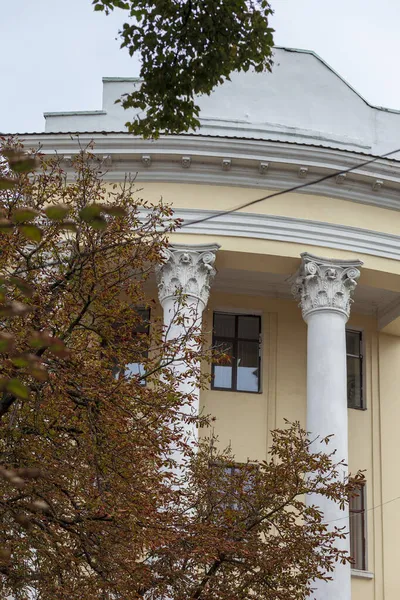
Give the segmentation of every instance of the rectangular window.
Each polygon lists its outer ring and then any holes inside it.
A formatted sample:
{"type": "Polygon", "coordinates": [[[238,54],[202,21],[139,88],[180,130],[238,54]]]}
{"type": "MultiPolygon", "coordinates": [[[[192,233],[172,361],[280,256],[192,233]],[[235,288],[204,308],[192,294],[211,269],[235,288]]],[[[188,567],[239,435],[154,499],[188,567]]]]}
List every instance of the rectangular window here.
{"type": "Polygon", "coordinates": [[[225,353],[231,358],[230,363],[226,364],[213,364],[212,371],[212,389],[248,392],[256,393],[260,391],[260,351],[261,317],[250,315],[238,315],[227,313],[216,313],[214,315],[213,338],[213,346],[225,353]]]}
{"type": "Polygon", "coordinates": [[[363,483],[359,485],[359,493],[354,497],[350,499],[349,507],[350,527],[350,552],[353,562],[352,568],[359,570],[366,570],[366,520],[365,497],[365,484],[363,483]]]}
{"type": "MultiPolygon", "coordinates": [[[[141,308],[137,308],[136,311],[140,318],[140,323],[136,326],[132,332],[132,337],[142,334],[149,335],[150,329],[150,309],[141,308]]],[[[120,373],[124,373],[126,377],[142,376],[144,372],[143,364],[139,361],[126,364],[124,367],[116,365],[113,370],[114,377],[118,377],[120,373]]],[[[147,352],[143,352],[143,358],[147,358],[147,352]]],[[[146,381],[142,379],[141,384],[145,386],[146,381]]]]}
{"type": "Polygon", "coordinates": [[[347,400],[348,408],[361,409],[365,408],[364,402],[363,385],[363,366],[362,343],[362,332],[348,329],[346,332],[346,344],[347,366],[347,400]]]}
{"type": "Polygon", "coordinates": [[[210,498],[214,504],[223,510],[229,509],[238,511],[244,509],[248,510],[253,496],[256,489],[256,482],[258,470],[257,464],[253,463],[239,463],[231,464],[215,462],[209,464],[211,469],[210,488],[210,498]]]}

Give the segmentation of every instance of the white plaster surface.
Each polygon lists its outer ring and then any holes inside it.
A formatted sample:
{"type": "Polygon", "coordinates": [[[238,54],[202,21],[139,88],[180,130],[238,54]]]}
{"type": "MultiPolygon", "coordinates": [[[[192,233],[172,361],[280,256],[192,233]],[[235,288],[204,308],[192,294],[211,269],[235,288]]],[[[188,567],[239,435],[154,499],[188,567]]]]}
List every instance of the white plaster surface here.
{"type": "MultiPolygon", "coordinates": [[[[371,106],[322,60],[312,52],[277,48],[272,73],[233,73],[231,82],[227,82],[215,89],[209,97],[205,96],[199,98],[202,128],[197,132],[203,135],[266,139],[297,142],[303,144],[318,144],[323,146],[381,154],[400,145],[400,113],[371,106]]],[[[126,131],[125,122],[134,116],[132,112],[125,111],[114,101],[141,83],[136,79],[104,78],[102,111],[73,113],[46,113],[46,132],[75,132],[126,131]]]]}
{"type": "MultiPolygon", "coordinates": [[[[336,449],[335,460],[348,462],[348,428],[346,382],[346,349],[345,330],[346,316],[341,312],[329,308],[312,311],[306,318],[308,326],[307,355],[307,430],[314,436],[319,436],[314,445],[314,451],[332,451],[336,449]],[[334,434],[328,446],[320,443],[321,438],[334,434]]],[[[351,600],[351,590],[350,565],[337,564],[333,575],[333,582],[316,582],[315,600],[351,600]]],[[[349,532],[348,510],[341,510],[339,505],[319,495],[310,495],[307,499],[307,503],[317,505],[324,514],[324,521],[333,526],[343,527],[349,532]]],[[[336,546],[349,551],[349,537],[338,542],[336,546]]],[[[347,469],[343,467],[342,474],[344,478],[347,474],[347,469]]]]}
{"type": "MultiPolygon", "coordinates": [[[[193,334],[196,330],[201,328],[203,311],[208,301],[210,288],[215,272],[213,266],[218,245],[210,245],[188,246],[174,245],[169,247],[164,265],[159,268],[157,272],[159,299],[163,309],[163,321],[166,341],[181,340],[187,336],[186,347],[194,352],[199,350],[193,334]],[[184,302],[183,306],[177,290],[181,290],[184,295],[184,302]],[[179,313],[179,319],[176,318],[179,313]]],[[[182,407],[182,414],[195,417],[199,414],[200,392],[197,382],[197,378],[193,375],[187,375],[178,384],[179,389],[185,396],[190,398],[190,403],[182,407]]],[[[189,444],[194,444],[195,450],[198,439],[198,429],[195,424],[187,423],[184,418],[181,423],[184,436],[189,444]]],[[[172,367],[177,378],[188,372],[188,365],[178,355],[174,359],[172,367]]],[[[171,455],[180,464],[184,457],[176,449],[172,449],[171,455]]]]}

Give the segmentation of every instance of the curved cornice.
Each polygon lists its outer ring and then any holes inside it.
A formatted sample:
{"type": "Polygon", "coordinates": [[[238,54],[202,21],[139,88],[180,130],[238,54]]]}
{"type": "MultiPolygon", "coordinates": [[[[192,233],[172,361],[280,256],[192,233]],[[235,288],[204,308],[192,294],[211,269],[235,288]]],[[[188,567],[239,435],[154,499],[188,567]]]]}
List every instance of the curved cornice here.
{"type": "MultiPolygon", "coordinates": [[[[80,147],[94,140],[96,154],[107,158],[107,169],[103,177],[109,181],[119,181],[128,173],[135,176],[138,182],[165,182],[236,186],[265,189],[281,190],[356,166],[366,160],[366,154],[317,146],[269,140],[211,137],[196,135],[186,135],[161,137],[157,140],[144,140],[127,133],[79,133],[80,147]]],[[[395,210],[400,210],[400,161],[378,158],[374,163],[354,170],[345,176],[333,177],[323,182],[305,188],[298,193],[318,194],[395,210]]],[[[26,145],[35,147],[39,145],[44,153],[60,153],[66,158],[79,151],[78,136],[66,133],[49,134],[28,134],[23,136],[26,145]]]]}
{"type": "Polygon", "coordinates": [[[226,215],[200,223],[189,225],[190,221],[206,217],[218,212],[195,209],[176,209],[173,215],[183,220],[184,228],[177,232],[203,234],[217,236],[226,236],[292,242],[307,246],[315,246],[345,250],[358,254],[364,254],[396,260],[400,260],[400,236],[353,227],[320,222],[283,216],[259,215],[243,212],[226,215]]]}

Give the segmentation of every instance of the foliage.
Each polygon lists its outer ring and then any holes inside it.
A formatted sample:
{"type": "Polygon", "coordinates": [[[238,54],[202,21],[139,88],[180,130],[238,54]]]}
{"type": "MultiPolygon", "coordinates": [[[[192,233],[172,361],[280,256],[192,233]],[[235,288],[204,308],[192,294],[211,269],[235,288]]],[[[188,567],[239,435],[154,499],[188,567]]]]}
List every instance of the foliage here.
{"type": "Polygon", "coordinates": [[[147,2],[143,0],[93,0],[95,10],[108,12],[116,7],[127,11],[131,20],[124,23],[120,35],[123,47],[127,48],[131,56],[138,51],[141,62],[140,76],[142,81],[133,92],[123,95],[122,106],[127,109],[134,109],[134,119],[127,123],[130,132],[146,137],[156,137],[161,133],[175,134],[199,128],[199,107],[196,103],[195,95],[208,94],[218,85],[229,79],[232,72],[253,69],[258,72],[271,68],[272,63],[273,31],[267,23],[272,11],[267,0],[169,0],[147,2]]]}
{"type": "MultiPolygon", "coordinates": [[[[6,234],[0,234],[1,273],[4,291],[0,353],[3,388],[0,403],[0,548],[0,596],[24,600],[28,597],[43,600],[89,599],[116,600],[197,600],[306,599],[313,578],[327,578],[336,561],[349,559],[336,546],[344,530],[324,524],[319,510],[305,506],[304,494],[313,491],[344,504],[352,487],[339,481],[334,457],[311,449],[305,432],[296,424],[275,433],[268,461],[229,470],[235,461],[230,452],[220,452],[213,440],[203,441],[196,454],[182,433],[188,422],[207,425],[207,418],[192,419],[187,408],[193,400],[181,384],[190,376],[201,386],[207,382],[199,369],[200,360],[207,357],[200,330],[188,327],[180,338],[170,339],[153,313],[149,335],[139,332],[142,322],[137,307],[155,306],[147,289],[153,269],[162,262],[169,233],[177,226],[170,209],[161,203],[152,206],[138,198],[133,181],[127,180],[120,185],[106,185],[102,179],[103,165],[86,147],[73,161],[73,177],[68,179],[58,158],[32,157],[39,166],[33,173],[14,171],[14,183],[0,192],[6,234]],[[130,375],[123,366],[141,362],[143,375],[130,375]],[[40,239],[21,227],[28,224],[39,229],[40,239]],[[177,448],[184,462],[174,463],[171,447],[177,448]]],[[[6,152],[22,152],[14,140],[4,142],[6,152]]],[[[10,178],[9,163],[1,162],[0,178],[10,178]]],[[[180,307],[186,302],[183,296],[178,303],[176,319],[182,321],[180,307]]]]}

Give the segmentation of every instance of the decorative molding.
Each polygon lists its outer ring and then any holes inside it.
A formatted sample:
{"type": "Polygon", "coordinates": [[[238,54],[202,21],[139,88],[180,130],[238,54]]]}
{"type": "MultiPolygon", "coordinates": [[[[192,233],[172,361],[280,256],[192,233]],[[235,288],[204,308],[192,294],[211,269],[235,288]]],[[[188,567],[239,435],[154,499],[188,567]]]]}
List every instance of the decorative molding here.
{"type": "Polygon", "coordinates": [[[142,155],[141,160],[143,166],[147,168],[151,166],[151,164],[152,160],[150,155],[142,155]]]}
{"type": "Polygon", "coordinates": [[[177,245],[171,245],[165,252],[165,263],[156,269],[156,273],[159,298],[162,305],[166,299],[177,296],[180,292],[195,299],[203,305],[202,308],[206,306],[209,296],[211,283],[216,273],[214,265],[217,250],[221,247],[217,244],[210,245],[195,245],[191,246],[177,245]]]}
{"type": "Polygon", "coordinates": [[[191,157],[189,156],[182,156],[181,160],[181,164],[183,168],[190,168],[191,162],[191,157]]]}
{"type": "Polygon", "coordinates": [[[359,570],[355,569],[351,569],[351,577],[367,579],[374,579],[374,573],[369,571],[359,570]]]}
{"type": "Polygon", "coordinates": [[[109,154],[105,155],[103,155],[102,160],[103,165],[107,167],[111,167],[112,163],[112,156],[109,154]]]}
{"type": "Polygon", "coordinates": [[[299,168],[298,174],[299,178],[301,178],[303,179],[307,177],[309,171],[308,167],[305,167],[303,166],[299,168]]]}
{"type": "Polygon", "coordinates": [[[301,253],[302,263],[292,287],[292,292],[296,299],[300,300],[300,305],[304,320],[317,311],[328,310],[341,313],[348,319],[350,315],[350,308],[353,301],[352,296],[360,276],[359,268],[363,263],[358,260],[352,261],[334,260],[318,257],[308,253],[301,253]]]}
{"type": "Polygon", "coordinates": [[[337,184],[344,184],[344,183],[346,179],[346,175],[345,173],[341,173],[337,175],[336,174],[335,180],[337,184]]]}
{"type": "Polygon", "coordinates": [[[353,167],[368,159],[371,155],[360,152],[296,143],[268,140],[229,138],[198,135],[161,136],[156,140],[144,140],[122,132],[111,132],[93,133],[79,133],[79,138],[68,133],[25,134],[20,137],[28,147],[40,147],[41,152],[49,154],[57,153],[67,155],[76,154],[79,150],[79,140],[82,145],[93,140],[95,144],[95,152],[101,155],[115,155],[112,167],[105,176],[106,181],[121,181],[126,173],[137,173],[136,181],[163,182],[214,185],[226,185],[265,189],[265,179],[259,171],[260,162],[268,162],[268,188],[274,190],[286,189],[296,185],[300,166],[309,168],[308,181],[330,174],[334,175],[323,182],[309,186],[299,193],[325,195],[356,202],[400,211],[400,160],[380,159],[346,174],[346,186],[336,185],[336,172],[353,167]],[[141,157],[157,152],[157,163],[150,169],[145,169],[141,157]],[[180,163],[183,155],[192,157],[191,169],[182,169],[180,163]],[[231,161],[231,168],[228,180],[221,167],[222,159],[231,161]],[[383,182],[384,189],[379,195],[371,188],[377,178],[383,182]]]}
{"type": "Polygon", "coordinates": [[[372,187],[373,191],[375,191],[376,192],[381,190],[383,186],[383,180],[379,179],[377,179],[373,182],[372,187]]]}
{"type": "Polygon", "coordinates": [[[313,246],[332,248],[389,259],[400,260],[400,236],[351,226],[341,225],[290,217],[239,212],[220,216],[214,219],[190,225],[190,221],[197,221],[213,215],[217,215],[219,211],[211,211],[200,209],[182,209],[176,208],[174,215],[184,221],[184,228],[177,231],[184,233],[193,233],[217,236],[244,237],[258,239],[292,242],[308,247],[313,246]]]}

